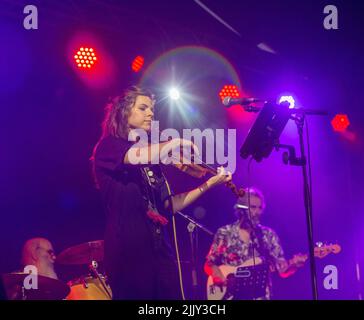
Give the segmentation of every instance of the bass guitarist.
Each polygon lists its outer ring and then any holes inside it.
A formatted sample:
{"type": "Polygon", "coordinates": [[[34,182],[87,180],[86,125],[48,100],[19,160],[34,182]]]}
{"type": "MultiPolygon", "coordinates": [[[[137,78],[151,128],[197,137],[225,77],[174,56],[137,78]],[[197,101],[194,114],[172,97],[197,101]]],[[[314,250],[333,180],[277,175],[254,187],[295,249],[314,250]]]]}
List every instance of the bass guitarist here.
{"type": "MultiPolygon", "coordinates": [[[[255,188],[249,188],[246,192],[244,196],[239,198],[235,206],[235,214],[238,218],[236,222],[219,228],[215,236],[209,252],[206,258],[206,262],[204,267],[205,271],[209,277],[208,290],[208,299],[270,299],[272,292],[271,281],[269,276],[272,271],[276,270],[281,277],[287,277],[295,273],[298,267],[302,266],[307,257],[300,254],[296,255],[289,262],[285,259],[283,250],[278,236],[275,231],[260,224],[260,219],[265,207],[264,197],[261,191],[255,188]],[[262,284],[264,291],[260,290],[261,296],[255,296],[246,292],[237,292],[245,290],[243,286],[233,289],[227,290],[232,283],[235,284],[239,281],[243,281],[246,277],[232,279],[232,276],[239,267],[251,267],[247,270],[242,270],[242,272],[250,272],[260,266],[260,278],[256,282],[265,282],[262,284]],[[264,275],[263,264],[267,269],[267,276],[264,280],[264,275]]],[[[256,292],[260,292],[257,288],[256,292]]]]}

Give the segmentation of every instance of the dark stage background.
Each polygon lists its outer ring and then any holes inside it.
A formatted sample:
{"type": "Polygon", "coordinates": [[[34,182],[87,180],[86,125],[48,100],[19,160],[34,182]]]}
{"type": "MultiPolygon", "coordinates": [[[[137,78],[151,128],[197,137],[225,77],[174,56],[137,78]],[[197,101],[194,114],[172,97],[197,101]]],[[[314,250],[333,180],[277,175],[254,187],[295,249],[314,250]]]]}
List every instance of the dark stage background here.
{"type": "MultiPolygon", "coordinates": [[[[104,106],[110,97],[120,93],[125,86],[135,83],[147,84],[161,92],[173,81],[181,86],[191,99],[186,99],[185,110],[173,110],[166,100],[157,105],[157,117],[165,127],[186,128],[237,128],[237,145],[239,149],[256,117],[236,107],[224,109],[217,94],[225,83],[238,84],[247,96],[270,98],[285,92],[293,93],[302,107],[328,109],[330,117],[309,118],[313,188],[314,237],[316,241],[338,242],[343,252],[317,261],[320,299],[358,299],[362,289],[356,275],[356,263],[363,269],[364,257],[361,248],[364,240],[363,163],[363,42],[362,38],[364,9],[360,1],[217,1],[202,2],[235,28],[240,36],[229,30],[205,11],[194,1],[84,1],[31,1],[39,10],[39,29],[26,31],[23,26],[23,9],[27,2],[2,0],[0,14],[0,155],[0,272],[10,272],[17,269],[23,242],[30,237],[41,236],[49,238],[58,252],[76,244],[103,238],[104,216],[98,193],[92,182],[89,158],[99,137],[104,106]],[[100,67],[94,75],[85,76],[72,65],[72,50],[83,43],[90,43],[98,50],[100,67]],[[325,30],[323,26],[323,8],[328,4],[336,4],[339,14],[339,30],[325,30]],[[323,268],[330,264],[337,266],[339,274],[339,290],[324,290],[323,285],[323,268]],[[351,139],[333,131],[330,122],[336,113],[348,114],[351,124],[349,128],[351,139]],[[129,65],[136,55],[145,56],[145,68],[139,73],[133,73],[129,65]],[[267,44],[276,51],[276,55],[257,48],[260,43],[267,44]]],[[[240,159],[237,151],[237,169],[232,179],[240,186],[255,185],[266,194],[267,208],[262,222],[278,232],[288,258],[298,252],[308,252],[301,169],[282,164],[281,152],[273,152],[270,158],[260,163],[253,162],[248,173],[248,161],[240,159]]],[[[220,186],[205,195],[192,206],[184,211],[212,230],[233,221],[234,196],[228,188],[220,186]]],[[[311,299],[309,264],[285,281],[274,276],[275,299],[311,299]]],[[[185,220],[177,217],[178,231],[187,297],[191,297],[190,250],[185,220]]],[[[206,279],[202,267],[212,238],[199,231],[198,255],[199,297],[204,297],[206,279]]],[[[174,192],[185,191],[203,182],[166,167],[166,172],[174,192]]],[[[289,123],[280,142],[299,146],[294,124],[289,123]]],[[[58,267],[62,280],[67,281],[85,272],[83,268],[58,267]]],[[[139,263],[148,264],[141,255],[139,263]]]]}

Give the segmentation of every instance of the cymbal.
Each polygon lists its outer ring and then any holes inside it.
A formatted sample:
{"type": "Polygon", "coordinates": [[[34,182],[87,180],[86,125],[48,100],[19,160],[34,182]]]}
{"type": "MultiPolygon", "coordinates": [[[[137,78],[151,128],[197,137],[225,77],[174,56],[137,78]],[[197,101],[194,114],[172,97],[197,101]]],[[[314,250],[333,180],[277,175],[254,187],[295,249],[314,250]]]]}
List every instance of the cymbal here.
{"type": "Polygon", "coordinates": [[[29,300],[61,300],[67,297],[70,291],[68,285],[59,280],[39,275],[37,275],[37,289],[33,288],[29,289],[24,288],[24,298],[23,295],[22,289],[24,286],[24,281],[26,277],[30,275],[29,273],[15,272],[17,273],[10,273],[2,275],[4,286],[7,293],[9,299],[14,300],[24,299],[29,300]]]}
{"type": "Polygon", "coordinates": [[[72,265],[79,264],[89,264],[93,261],[99,261],[97,262],[103,261],[104,255],[104,242],[105,241],[101,240],[94,241],[88,242],[71,247],[66,249],[57,256],[56,262],[60,264],[72,265]]]}

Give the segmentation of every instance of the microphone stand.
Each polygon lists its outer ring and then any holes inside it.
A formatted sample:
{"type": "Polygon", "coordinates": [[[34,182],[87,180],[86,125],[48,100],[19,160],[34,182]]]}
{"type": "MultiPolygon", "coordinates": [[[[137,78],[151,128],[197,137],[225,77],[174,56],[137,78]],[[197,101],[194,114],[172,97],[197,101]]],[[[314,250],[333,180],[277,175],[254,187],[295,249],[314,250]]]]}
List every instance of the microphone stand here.
{"type": "Polygon", "coordinates": [[[193,292],[192,296],[192,300],[197,300],[198,298],[198,291],[197,270],[197,262],[196,255],[198,243],[198,230],[197,228],[195,232],[196,225],[194,223],[190,222],[187,226],[187,231],[188,229],[189,234],[191,249],[191,259],[192,287],[192,292],[193,292]]]}
{"type": "Polygon", "coordinates": [[[318,296],[317,279],[315,259],[314,252],[313,231],[312,210],[312,196],[309,183],[307,171],[307,162],[306,160],[304,143],[303,132],[305,114],[301,114],[300,116],[295,117],[295,120],[298,130],[300,145],[300,150],[302,162],[301,164],[303,177],[304,193],[304,201],[306,213],[307,227],[308,238],[310,258],[311,282],[312,286],[313,298],[314,300],[318,300],[318,296]]]}
{"type": "Polygon", "coordinates": [[[109,297],[111,299],[112,299],[112,295],[109,291],[104,281],[100,275],[97,269],[98,268],[98,264],[97,261],[93,260],[92,261],[90,265],[89,264],[89,269],[91,273],[95,278],[99,280],[103,288],[109,297]]]}
{"type": "Polygon", "coordinates": [[[318,300],[318,295],[317,278],[314,251],[313,229],[312,206],[312,196],[309,183],[307,171],[307,162],[305,154],[305,150],[303,132],[304,122],[306,114],[319,115],[325,115],[328,113],[314,110],[308,110],[311,112],[300,112],[297,114],[291,116],[291,119],[295,121],[298,131],[301,157],[297,157],[293,146],[281,144],[277,141],[274,146],[278,151],[280,147],[289,150],[283,154],[283,163],[302,167],[304,199],[304,203],[306,214],[306,219],[309,251],[311,279],[312,293],[314,300],[318,300]]]}
{"type": "MultiPolygon", "coordinates": [[[[291,119],[295,121],[298,131],[301,157],[296,157],[294,146],[283,145],[276,141],[273,145],[276,149],[283,148],[288,149],[288,152],[283,154],[283,160],[285,164],[288,164],[302,167],[304,198],[304,204],[306,213],[307,231],[308,237],[311,279],[312,291],[314,300],[318,300],[318,295],[317,280],[314,250],[313,236],[312,207],[312,198],[307,171],[307,163],[305,154],[305,150],[303,132],[305,116],[308,115],[314,115],[325,116],[329,114],[326,110],[321,110],[302,108],[287,109],[291,119]]],[[[282,102],[279,104],[286,108],[289,106],[289,102],[282,102]]],[[[254,108],[250,110],[245,108],[246,111],[256,112],[254,108]]]]}
{"type": "Polygon", "coordinates": [[[175,212],[188,221],[187,229],[189,233],[190,242],[191,248],[191,262],[192,284],[192,289],[193,293],[192,300],[198,300],[198,284],[197,269],[197,265],[198,233],[198,229],[200,229],[211,236],[215,234],[197,222],[189,216],[184,214],[179,211],[175,212]]]}

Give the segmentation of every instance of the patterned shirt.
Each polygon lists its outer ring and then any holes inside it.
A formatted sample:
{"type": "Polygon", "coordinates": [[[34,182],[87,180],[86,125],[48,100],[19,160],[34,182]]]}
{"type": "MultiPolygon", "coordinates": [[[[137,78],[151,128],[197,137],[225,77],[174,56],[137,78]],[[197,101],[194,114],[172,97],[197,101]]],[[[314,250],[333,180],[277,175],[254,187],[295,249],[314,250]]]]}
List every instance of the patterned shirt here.
{"type": "MultiPolygon", "coordinates": [[[[209,252],[206,258],[208,262],[214,265],[223,265],[238,266],[251,259],[259,257],[260,258],[271,266],[279,271],[283,271],[286,263],[283,250],[278,236],[272,229],[260,225],[258,226],[261,231],[262,239],[260,244],[257,239],[250,239],[249,242],[244,242],[241,238],[239,233],[240,227],[240,222],[238,219],[235,223],[219,228],[216,233],[209,252]],[[253,247],[256,248],[253,256],[253,247]],[[261,248],[262,245],[264,249],[261,248]]],[[[270,299],[271,295],[271,279],[269,282],[266,292],[268,293],[262,298],[270,299]]]]}

